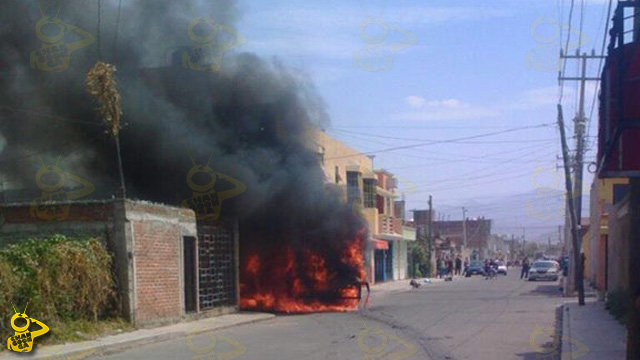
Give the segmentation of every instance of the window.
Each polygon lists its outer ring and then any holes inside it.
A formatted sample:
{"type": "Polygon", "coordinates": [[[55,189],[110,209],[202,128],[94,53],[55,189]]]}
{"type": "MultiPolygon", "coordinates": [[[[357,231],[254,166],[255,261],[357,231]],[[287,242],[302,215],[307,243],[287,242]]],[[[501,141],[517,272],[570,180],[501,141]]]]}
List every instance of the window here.
{"type": "Polygon", "coordinates": [[[362,196],[360,186],[360,173],[351,171],[347,172],[347,194],[349,202],[351,203],[356,200],[361,200],[362,196]]]}
{"type": "Polygon", "coordinates": [[[376,179],[363,179],[364,206],[366,208],[376,208],[376,179]]]}
{"type": "Polygon", "coordinates": [[[337,185],[340,181],[339,168],[339,166],[335,166],[335,182],[337,185]]]}

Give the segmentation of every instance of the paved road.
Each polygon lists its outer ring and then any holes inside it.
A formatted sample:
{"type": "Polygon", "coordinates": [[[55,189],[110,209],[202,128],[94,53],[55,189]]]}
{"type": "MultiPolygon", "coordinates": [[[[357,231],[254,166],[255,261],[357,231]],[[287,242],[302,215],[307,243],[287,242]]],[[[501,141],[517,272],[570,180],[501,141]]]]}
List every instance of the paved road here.
{"type": "MultiPolygon", "coordinates": [[[[281,316],[269,321],[227,329],[213,334],[205,334],[139,347],[126,352],[99,358],[113,360],[148,359],[250,359],[273,360],[414,359],[450,359],[499,360],[516,359],[533,360],[542,359],[543,354],[535,352],[529,341],[537,326],[548,328],[555,322],[556,306],[563,301],[556,282],[522,282],[516,273],[520,269],[512,268],[508,277],[501,276],[494,280],[485,280],[481,277],[459,278],[452,282],[443,282],[426,285],[418,289],[410,289],[407,282],[382,285],[373,291],[370,309],[360,312],[281,316]],[[235,346],[247,349],[242,355],[235,357],[232,352],[235,346]],[[216,344],[211,344],[211,335],[216,337],[216,344]],[[207,353],[207,345],[214,348],[207,353]]],[[[534,338],[537,344],[551,343],[553,337],[544,334],[534,338]]],[[[551,355],[544,360],[556,360],[551,355]]]]}

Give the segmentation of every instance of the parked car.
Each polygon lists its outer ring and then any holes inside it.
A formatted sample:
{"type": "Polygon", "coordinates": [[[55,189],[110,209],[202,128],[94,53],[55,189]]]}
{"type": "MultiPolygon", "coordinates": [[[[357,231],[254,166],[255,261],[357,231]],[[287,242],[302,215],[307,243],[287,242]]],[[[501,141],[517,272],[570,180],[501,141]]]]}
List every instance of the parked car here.
{"type": "Polygon", "coordinates": [[[496,265],[498,265],[497,269],[497,273],[500,274],[507,275],[507,267],[504,263],[500,262],[496,265]]]}
{"type": "Polygon", "coordinates": [[[533,265],[529,271],[528,277],[529,281],[542,280],[548,280],[557,281],[559,277],[559,269],[556,265],[556,261],[535,261],[533,265]]]}
{"type": "Polygon", "coordinates": [[[465,277],[470,277],[473,275],[480,275],[485,276],[486,274],[484,268],[484,263],[481,261],[473,260],[475,261],[471,261],[467,269],[466,268],[466,272],[465,277]]]}

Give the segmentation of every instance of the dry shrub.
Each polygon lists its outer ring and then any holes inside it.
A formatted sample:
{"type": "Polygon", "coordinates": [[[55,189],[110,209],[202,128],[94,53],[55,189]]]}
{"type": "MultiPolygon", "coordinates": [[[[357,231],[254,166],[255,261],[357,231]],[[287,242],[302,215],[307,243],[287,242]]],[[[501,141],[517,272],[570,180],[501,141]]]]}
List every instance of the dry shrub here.
{"type": "MultiPolygon", "coordinates": [[[[55,235],[44,239],[31,239],[12,245],[0,251],[0,309],[12,309],[11,302],[22,309],[29,302],[28,314],[44,322],[70,322],[80,320],[96,321],[101,318],[115,317],[113,306],[116,302],[115,284],[111,272],[111,257],[99,241],[94,238],[74,240],[59,235],[55,235]]],[[[0,327],[0,338],[6,338],[10,329],[4,323],[0,327]]]]}
{"type": "Polygon", "coordinates": [[[105,123],[108,127],[108,132],[113,136],[118,136],[120,125],[120,118],[122,114],[121,103],[121,97],[117,89],[114,77],[114,73],[116,69],[114,65],[102,62],[97,62],[91,70],[87,73],[86,80],[86,86],[89,93],[99,105],[99,110],[105,123]]]}

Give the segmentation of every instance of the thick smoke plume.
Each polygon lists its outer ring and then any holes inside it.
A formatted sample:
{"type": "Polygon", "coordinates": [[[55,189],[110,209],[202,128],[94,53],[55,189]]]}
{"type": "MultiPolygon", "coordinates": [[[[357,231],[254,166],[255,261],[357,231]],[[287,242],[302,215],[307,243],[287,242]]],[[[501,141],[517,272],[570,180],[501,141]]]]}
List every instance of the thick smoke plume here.
{"type": "MultiPolygon", "coordinates": [[[[122,100],[124,126],[120,135],[128,197],[177,205],[193,195],[185,177],[194,164],[205,164],[211,155],[210,168],[244,183],[246,192],[222,204],[222,216],[238,217],[241,222],[242,248],[277,247],[287,242],[293,250],[312,249],[322,255],[336,279],[356,277],[358,270],[343,264],[338,251],[354,240],[362,224],[342,203],[337,191],[327,188],[316,151],[308,136],[312,124],[326,125],[327,118],[322,102],[315,94],[313,87],[299,74],[274,61],[268,62],[237,49],[235,54],[225,53],[220,71],[215,73],[192,71],[181,66],[181,54],[193,45],[186,28],[193,15],[187,1],[160,1],[138,0],[123,1],[119,16],[118,0],[88,1],[64,0],[58,16],[63,22],[84,30],[97,38],[94,43],[71,54],[68,70],[60,72],[48,72],[30,67],[30,54],[42,46],[34,28],[43,15],[54,16],[59,1],[27,1],[3,0],[0,13],[0,156],[0,171],[6,187],[38,190],[34,178],[42,162],[53,165],[60,156],[59,168],[92,182],[97,187],[93,197],[110,197],[118,191],[117,161],[114,146],[84,85],[86,72],[100,59],[117,66],[116,79],[122,100]]],[[[233,27],[240,15],[232,1],[215,1],[211,17],[218,23],[233,27]]],[[[206,17],[212,2],[190,0],[195,12],[206,17]]],[[[63,40],[69,43],[77,40],[78,35],[68,30],[63,40]]],[[[229,183],[219,179],[215,188],[222,191],[229,183]]]]}

